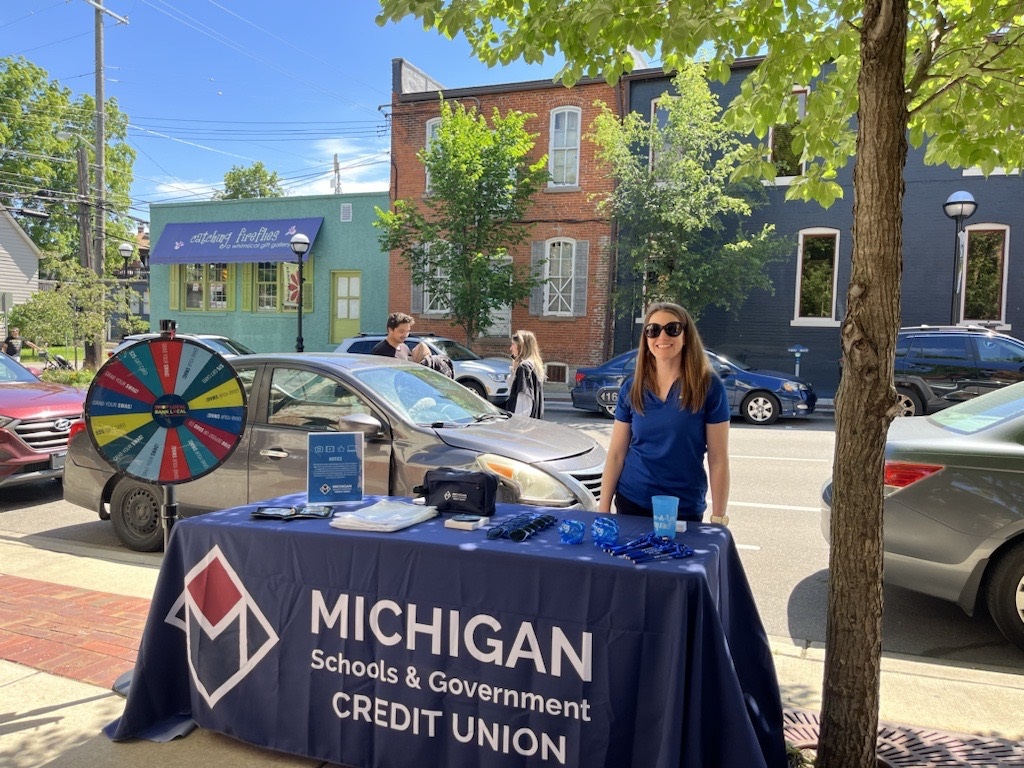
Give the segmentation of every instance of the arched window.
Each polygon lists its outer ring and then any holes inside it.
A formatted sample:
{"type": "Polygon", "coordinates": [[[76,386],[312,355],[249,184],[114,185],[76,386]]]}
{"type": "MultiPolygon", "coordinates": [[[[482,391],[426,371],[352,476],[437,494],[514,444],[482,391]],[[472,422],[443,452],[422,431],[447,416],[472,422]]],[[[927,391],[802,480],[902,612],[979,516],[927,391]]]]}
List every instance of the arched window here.
{"type": "MultiPolygon", "coordinates": [[[[428,149],[435,138],[439,129],[441,122],[441,117],[429,119],[425,125],[425,142],[424,146],[428,149]]],[[[425,168],[425,193],[429,193],[431,190],[430,175],[429,170],[425,168]]]]}
{"type": "Polygon", "coordinates": [[[581,111],[579,107],[563,107],[551,111],[549,149],[548,153],[550,178],[548,187],[578,187],[581,111]]]}

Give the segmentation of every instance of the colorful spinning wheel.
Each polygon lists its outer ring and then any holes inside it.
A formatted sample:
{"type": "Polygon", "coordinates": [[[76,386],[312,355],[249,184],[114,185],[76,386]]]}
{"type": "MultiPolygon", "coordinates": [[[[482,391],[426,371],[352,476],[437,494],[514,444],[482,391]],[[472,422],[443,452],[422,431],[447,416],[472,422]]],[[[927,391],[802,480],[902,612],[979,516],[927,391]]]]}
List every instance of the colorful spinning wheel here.
{"type": "Polygon", "coordinates": [[[191,481],[211,472],[227,460],[239,443],[246,421],[246,395],[240,379],[224,358],[203,345],[187,339],[161,338],[133,344],[108,360],[98,372],[88,392],[85,404],[87,430],[98,452],[114,469],[138,480],[171,485],[191,481]]]}

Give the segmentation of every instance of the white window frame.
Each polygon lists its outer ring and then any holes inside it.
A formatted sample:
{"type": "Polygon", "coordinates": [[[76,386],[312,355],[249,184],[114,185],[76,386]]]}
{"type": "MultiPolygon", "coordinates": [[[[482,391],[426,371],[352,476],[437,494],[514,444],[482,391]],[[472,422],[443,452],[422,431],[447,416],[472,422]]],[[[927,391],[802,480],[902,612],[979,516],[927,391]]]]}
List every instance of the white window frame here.
{"type": "MultiPolygon", "coordinates": [[[[806,102],[809,95],[809,87],[805,86],[794,86],[791,93],[796,96],[798,105],[797,114],[797,121],[803,120],[806,116],[806,102]]],[[[768,160],[774,164],[774,156],[775,152],[774,147],[775,125],[773,124],[769,130],[768,140],[769,152],[768,160]]],[[[767,184],[772,184],[780,186],[789,186],[798,176],[788,176],[778,175],[773,182],[764,182],[767,184]]],[[[806,161],[801,159],[800,164],[801,175],[806,172],[806,161]]]]}
{"type": "MultiPolygon", "coordinates": [[[[582,123],[582,109],[574,106],[563,106],[551,110],[550,114],[549,135],[549,148],[548,152],[549,164],[548,168],[550,176],[548,183],[548,188],[579,188],[579,169],[582,123]],[[572,114],[576,116],[576,137],[574,146],[556,146],[556,136],[564,137],[567,131],[556,131],[556,116],[572,114]],[[570,183],[564,179],[559,180],[555,176],[555,155],[565,155],[570,153],[574,153],[573,177],[574,181],[570,183]]],[[[567,163],[562,167],[568,167],[567,163]]]]}
{"type": "Polygon", "coordinates": [[[1002,329],[1008,328],[1006,321],[1006,304],[1009,268],[1010,250],[1010,225],[995,223],[975,223],[965,227],[964,257],[963,271],[961,277],[963,281],[960,287],[961,306],[957,309],[961,323],[972,325],[984,325],[996,327],[1002,329]],[[999,317],[995,320],[984,320],[965,317],[965,309],[967,301],[967,270],[969,254],[969,244],[971,233],[976,232],[1003,231],[1002,270],[999,303],[999,317]]]}
{"type": "Polygon", "coordinates": [[[794,307],[794,318],[790,326],[837,327],[841,324],[837,317],[838,295],[838,273],[841,233],[839,229],[827,227],[811,227],[800,230],[798,234],[798,250],[796,264],[794,307]],[[822,318],[804,317],[800,315],[801,293],[801,286],[803,274],[804,244],[806,238],[823,236],[834,236],[835,240],[832,269],[832,291],[831,316],[822,318]]]}
{"type": "Polygon", "coordinates": [[[575,239],[560,237],[550,239],[545,242],[545,251],[543,303],[542,315],[556,317],[574,317],[575,272],[577,252],[577,244],[575,239]],[[552,277],[551,269],[553,261],[551,253],[552,249],[555,245],[568,246],[571,250],[568,265],[568,276],[562,273],[552,277]],[[551,309],[554,302],[566,303],[567,309],[551,309]],[[561,285],[553,285],[553,280],[561,280],[561,285]]]}
{"type": "MultiPolygon", "coordinates": [[[[426,121],[425,126],[425,137],[424,148],[429,150],[430,146],[436,135],[441,123],[441,117],[435,117],[426,121]]],[[[424,165],[425,179],[425,194],[431,193],[431,183],[429,169],[424,165]]]]}
{"type": "MultiPolygon", "coordinates": [[[[423,285],[423,314],[436,316],[449,314],[450,309],[450,297],[432,294],[425,282],[423,285]]],[[[436,277],[445,278],[446,275],[442,267],[432,264],[430,270],[431,274],[436,277]]]]}

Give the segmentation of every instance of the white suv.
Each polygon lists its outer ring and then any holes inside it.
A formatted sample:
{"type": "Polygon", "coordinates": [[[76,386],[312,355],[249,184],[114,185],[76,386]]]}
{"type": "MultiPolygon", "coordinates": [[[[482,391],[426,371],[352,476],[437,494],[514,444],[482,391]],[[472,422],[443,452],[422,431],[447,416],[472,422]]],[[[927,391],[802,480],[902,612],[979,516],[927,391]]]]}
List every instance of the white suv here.
{"type": "MultiPolygon", "coordinates": [[[[507,402],[509,391],[510,360],[499,358],[483,358],[453,339],[426,334],[412,333],[405,342],[411,351],[421,342],[425,342],[434,354],[444,353],[453,361],[455,379],[487,400],[499,405],[507,402]]],[[[334,351],[340,353],[370,354],[373,348],[385,338],[385,334],[361,334],[356,337],[345,339],[334,351]]]]}

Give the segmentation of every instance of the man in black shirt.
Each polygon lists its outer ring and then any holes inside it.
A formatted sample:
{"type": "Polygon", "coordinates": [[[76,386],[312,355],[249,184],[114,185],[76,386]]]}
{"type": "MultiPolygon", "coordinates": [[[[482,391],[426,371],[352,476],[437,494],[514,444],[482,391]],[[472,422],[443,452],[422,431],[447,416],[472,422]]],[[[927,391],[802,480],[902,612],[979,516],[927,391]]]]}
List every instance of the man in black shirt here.
{"type": "Polygon", "coordinates": [[[411,357],[409,347],[404,343],[410,332],[414,320],[410,315],[399,312],[394,312],[389,315],[387,322],[387,337],[379,343],[371,350],[371,354],[396,358],[402,360],[407,360],[411,357]]]}
{"type": "Polygon", "coordinates": [[[38,346],[27,340],[20,337],[20,328],[11,326],[9,335],[5,338],[3,346],[3,352],[9,356],[20,362],[23,346],[28,346],[35,350],[40,350],[38,346]]]}

